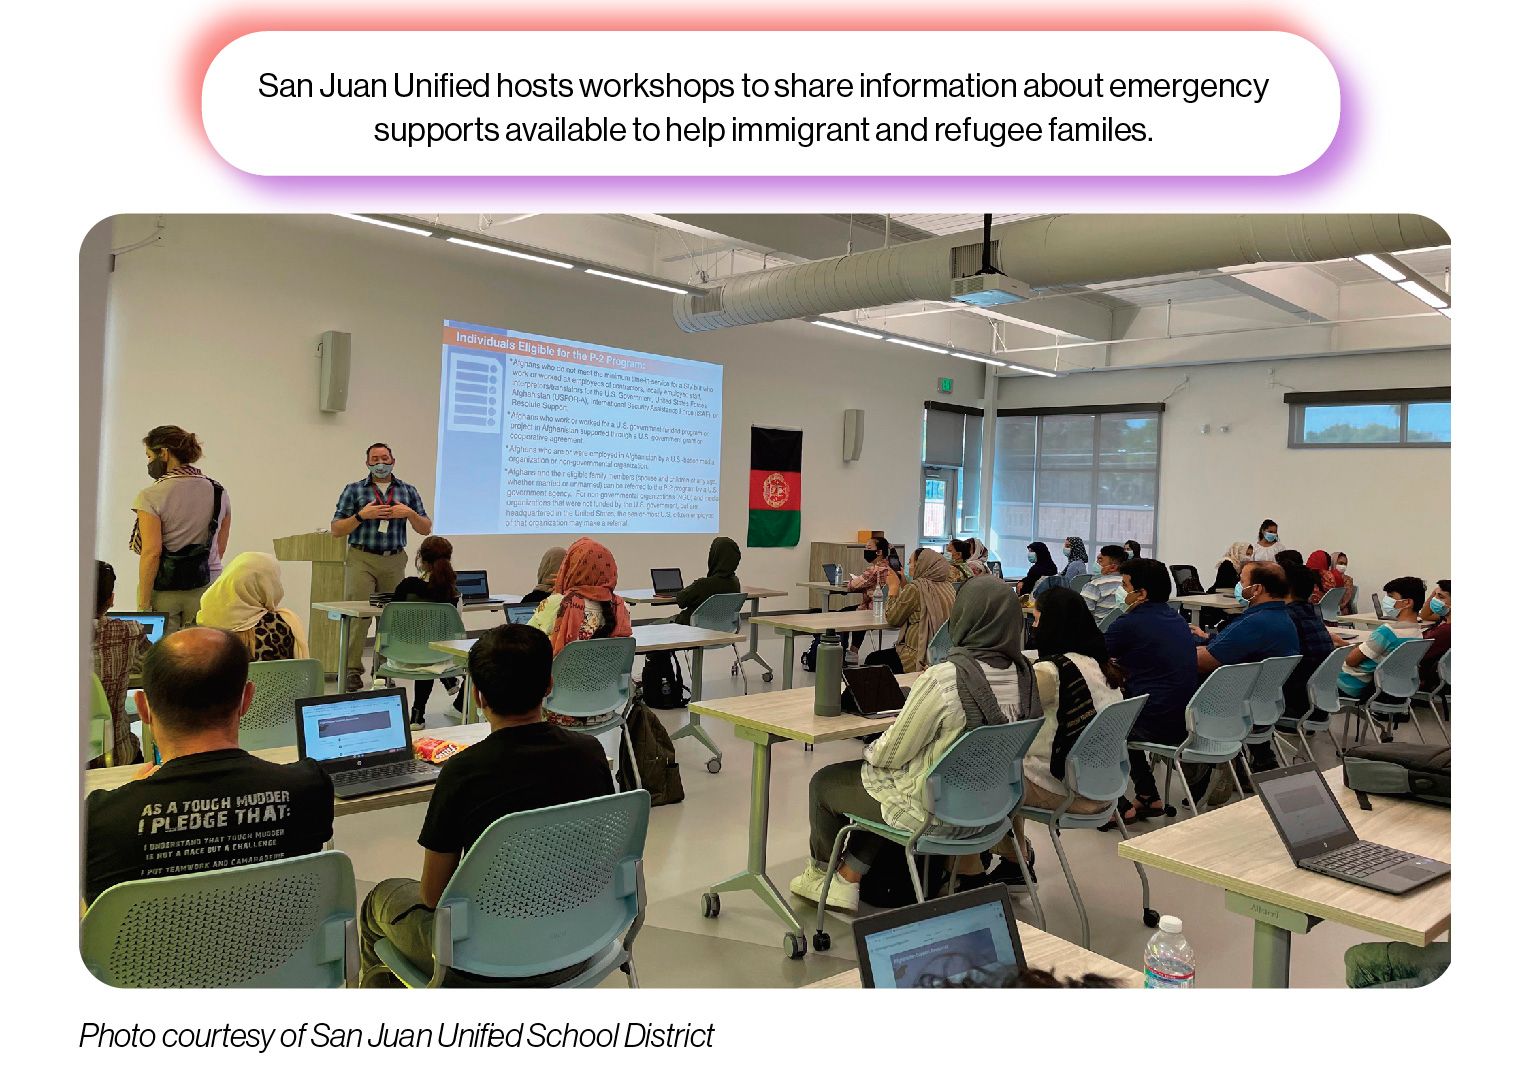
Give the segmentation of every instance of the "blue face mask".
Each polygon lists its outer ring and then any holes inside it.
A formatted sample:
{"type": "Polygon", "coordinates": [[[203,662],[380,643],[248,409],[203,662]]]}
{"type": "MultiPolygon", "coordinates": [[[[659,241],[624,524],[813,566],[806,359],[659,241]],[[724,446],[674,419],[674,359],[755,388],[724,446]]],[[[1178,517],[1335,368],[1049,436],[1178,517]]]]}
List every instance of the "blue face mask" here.
{"type": "Polygon", "coordinates": [[[1037,554],[1030,552],[1027,555],[1027,559],[1029,563],[1036,563],[1038,560],[1037,554]]]}
{"type": "Polygon", "coordinates": [[[1276,543],[1278,539],[1278,534],[1274,532],[1266,532],[1264,535],[1264,540],[1268,543],[1276,543]]]}
{"type": "Polygon", "coordinates": [[[1440,598],[1434,597],[1427,602],[1431,613],[1438,617],[1443,617],[1449,612],[1448,604],[1440,598]]]}
{"type": "Polygon", "coordinates": [[[373,476],[382,479],[389,477],[393,468],[393,464],[387,463],[374,463],[369,465],[368,469],[373,476]]]}
{"type": "Polygon", "coordinates": [[[1243,592],[1243,587],[1241,581],[1236,583],[1234,595],[1239,604],[1246,606],[1249,603],[1243,592]]]}

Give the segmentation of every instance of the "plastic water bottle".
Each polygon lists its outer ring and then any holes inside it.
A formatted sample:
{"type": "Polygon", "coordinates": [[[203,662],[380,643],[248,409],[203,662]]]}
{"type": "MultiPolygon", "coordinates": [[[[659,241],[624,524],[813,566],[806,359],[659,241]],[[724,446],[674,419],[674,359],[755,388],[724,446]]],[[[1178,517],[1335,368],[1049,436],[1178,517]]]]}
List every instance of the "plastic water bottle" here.
{"type": "Polygon", "coordinates": [[[872,606],[873,620],[878,623],[885,622],[886,599],[887,595],[883,584],[875,587],[872,594],[872,606]]]}
{"type": "Polygon", "coordinates": [[[1182,921],[1177,917],[1166,915],[1160,918],[1158,932],[1154,934],[1147,944],[1144,955],[1144,988],[1192,988],[1195,983],[1195,952],[1182,933],[1182,921]]]}

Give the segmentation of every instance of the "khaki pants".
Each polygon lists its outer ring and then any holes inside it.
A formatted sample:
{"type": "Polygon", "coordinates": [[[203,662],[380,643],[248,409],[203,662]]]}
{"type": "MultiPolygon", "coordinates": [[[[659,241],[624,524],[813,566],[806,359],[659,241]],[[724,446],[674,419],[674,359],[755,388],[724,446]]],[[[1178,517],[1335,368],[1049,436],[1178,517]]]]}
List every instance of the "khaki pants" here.
{"type": "MultiPolygon", "coordinates": [[[[346,558],[344,600],[367,600],[372,593],[393,593],[405,574],[407,555],[401,552],[386,556],[372,553],[350,546],[346,558]]],[[[370,627],[367,619],[349,619],[349,640],[345,664],[348,675],[362,674],[362,651],[370,627]]]]}
{"type": "Polygon", "coordinates": [[[151,597],[151,611],[167,614],[164,637],[181,629],[194,626],[202,596],[209,586],[204,586],[189,590],[153,590],[151,597]]]}

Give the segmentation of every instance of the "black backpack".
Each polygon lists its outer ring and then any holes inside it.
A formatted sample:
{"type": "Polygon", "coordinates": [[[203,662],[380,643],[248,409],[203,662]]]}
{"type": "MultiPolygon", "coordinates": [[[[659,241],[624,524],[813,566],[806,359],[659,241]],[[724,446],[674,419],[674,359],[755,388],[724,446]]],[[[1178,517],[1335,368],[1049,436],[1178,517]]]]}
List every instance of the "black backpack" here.
{"type": "Polygon", "coordinates": [[[820,644],[820,636],[814,636],[808,648],[802,652],[800,659],[801,666],[804,672],[814,673],[816,669],[816,661],[817,651],[820,644]]]}
{"type": "Polygon", "coordinates": [[[644,666],[640,681],[643,701],[651,708],[667,710],[681,708],[687,706],[689,695],[678,661],[672,651],[654,651],[645,654],[644,666]]]}
{"type": "MultiPolygon", "coordinates": [[[[643,700],[635,698],[627,714],[627,732],[632,742],[631,760],[635,760],[642,788],[649,792],[652,806],[680,803],[684,798],[683,784],[674,746],[669,734],[661,722],[648,708],[643,700]]],[[[625,737],[621,742],[617,776],[618,790],[629,791],[636,787],[631,771],[627,741],[625,737]]]]}
{"type": "MultiPolygon", "coordinates": [[[[904,848],[891,842],[883,842],[877,856],[860,883],[861,900],[874,908],[899,908],[917,903],[915,892],[905,865],[904,848]]],[[[931,857],[931,873],[924,885],[925,894],[931,899],[940,889],[947,886],[950,863],[956,862],[954,857],[931,857]]]]}
{"type": "Polygon", "coordinates": [[[1451,803],[1451,767],[1449,746],[1392,742],[1357,746],[1344,751],[1342,767],[1344,784],[1357,793],[1362,809],[1371,810],[1369,795],[1411,798],[1448,807],[1451,803]]]}

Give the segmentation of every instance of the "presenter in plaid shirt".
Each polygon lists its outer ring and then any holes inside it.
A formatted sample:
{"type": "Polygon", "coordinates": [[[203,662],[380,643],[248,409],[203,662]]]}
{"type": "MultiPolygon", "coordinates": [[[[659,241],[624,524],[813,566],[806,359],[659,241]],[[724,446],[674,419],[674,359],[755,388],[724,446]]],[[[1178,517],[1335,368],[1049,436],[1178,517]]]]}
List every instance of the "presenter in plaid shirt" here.
{"type": "MultiPolygon", "coordinates": [[[[407,526],[424,536],[431,532],[432,526],[417,488],[393,476],[394,455],[385,443],[371,444],[366,454],[369,476],[346,486],[341,493],[330,528],[334,537],[347,537],[348,547],[345,570],[345,600],[366,600],[375,592],[392,593],[405,573],[407,526]]],[[[346,691],[356,691],[362,687],[362,649],[368,633],[368,625],[351,625],[346,660],[346,691]]]]}

